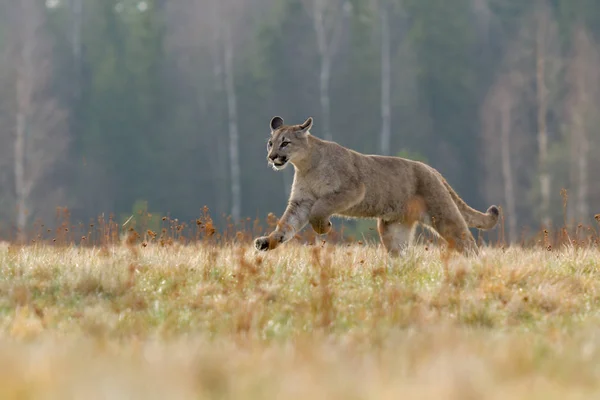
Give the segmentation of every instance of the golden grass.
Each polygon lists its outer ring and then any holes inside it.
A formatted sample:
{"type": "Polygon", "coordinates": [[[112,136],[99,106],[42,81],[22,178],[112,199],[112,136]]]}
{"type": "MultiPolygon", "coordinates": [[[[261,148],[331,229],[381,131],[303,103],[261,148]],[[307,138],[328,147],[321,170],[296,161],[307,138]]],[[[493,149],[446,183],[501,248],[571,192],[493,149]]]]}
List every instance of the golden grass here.
{"type": "Polygon", "coordinates": [[[248,246],[137,246],[135,251],[125,246],[104,249],[42,246],[0,248],[0,399],[100,399],[400,399],[568,399],[597,397],[600,393],[600,251],[592,249],[568,249],[562,250],[486,249],[479,258],[448,257],[438,249],[413,248],[401,261],[389,262],[379,248],[363,245],[314,247],[289,243],[268,254],[257,254],[248,246]]]}

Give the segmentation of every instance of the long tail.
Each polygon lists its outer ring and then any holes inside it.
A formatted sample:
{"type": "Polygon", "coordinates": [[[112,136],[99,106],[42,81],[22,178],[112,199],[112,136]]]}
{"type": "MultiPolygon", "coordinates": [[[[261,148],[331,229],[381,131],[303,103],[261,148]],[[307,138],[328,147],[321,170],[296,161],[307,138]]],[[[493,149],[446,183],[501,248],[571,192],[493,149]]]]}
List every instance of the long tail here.
{"type": "Polygon", "coordinates": [[[485,213],[476,210],[469,206],[465,202],[452,188],[442,176],[442,182],[447,189],[469,227],[472,228],[487,230],[494,228],[498,222],[499,218],[499,210],[497,206],[493,205],[489,207],[485,213]]]}

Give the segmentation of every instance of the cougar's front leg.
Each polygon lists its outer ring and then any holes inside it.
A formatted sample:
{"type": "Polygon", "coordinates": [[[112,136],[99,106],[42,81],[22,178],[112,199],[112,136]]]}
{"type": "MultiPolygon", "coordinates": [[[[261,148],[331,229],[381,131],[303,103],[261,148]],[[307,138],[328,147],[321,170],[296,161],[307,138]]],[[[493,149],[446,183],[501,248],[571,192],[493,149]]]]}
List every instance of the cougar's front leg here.
{"type": "Polygon", "coordinates": [[[289,240],[308,223],[308,217],[314,201],[310,199],[291,199],[281,219],[278,223],[276,228],[269,236],[260,237],[255,240],[255,247],[259,250],[265,251],[274,249],[281,244],[289,240]]]}
{"type": "Polygon", "coordinates": [[[363,200],[365,193],[365,188],[363,184],[349,189],[334,192],[318,199],[314,204],[310,212],[309,221],[312,227],[317,234],[324,234],[329,233],[332,227],[330,220],[330,216],[336,213],[340,213],[357,204],[363,200]]]}

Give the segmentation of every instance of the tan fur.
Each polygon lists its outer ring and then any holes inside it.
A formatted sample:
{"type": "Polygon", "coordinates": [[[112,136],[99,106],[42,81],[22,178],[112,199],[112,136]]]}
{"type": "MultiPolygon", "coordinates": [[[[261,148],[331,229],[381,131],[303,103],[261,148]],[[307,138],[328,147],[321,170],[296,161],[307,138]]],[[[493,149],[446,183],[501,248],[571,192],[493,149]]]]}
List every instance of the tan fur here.
{"type": "Polygon", "coordinates": [[[255,246],[260,250],[270,250],[289,240],[309,223],[318,234],[328,233],[331,228],[330,217],[334,215],[353,218],[372,218],[378,220],[378,230],[382,243],[390,254],[397,255],[409,239],[415,223],[422,222],[425,216],[429,216],[432,226],[449,245],[458,251],[466,253],[477,253],[478,249],[474,239],[468,228],[491,229],[497,224],[499,214],[497,206],[490,206],[485,214],[469,207],[450,186],[438,171],[423,163],[402,158],[362,154],[344,147],[334,142],[322,140],[311,135],[312,118],[307,119],[303,124],[287,126],[279,116],[271,119],[271,136],[268,147],[268,161],[276,169],[281,169],[292,163],[295,169],[293,185],[288,205],[276,229],[270,235],[255,239],[255,246]]]}

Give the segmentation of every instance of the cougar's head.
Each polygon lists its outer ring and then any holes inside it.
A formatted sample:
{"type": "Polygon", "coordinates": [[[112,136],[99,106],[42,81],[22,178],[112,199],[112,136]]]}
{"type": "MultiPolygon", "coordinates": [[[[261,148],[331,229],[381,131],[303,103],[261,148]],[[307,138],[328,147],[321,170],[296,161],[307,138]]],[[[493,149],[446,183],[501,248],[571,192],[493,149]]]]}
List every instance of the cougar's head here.
{"type": "Polygon", "coordinates": [[[280,170],[286,167],[290,162],[293,163],[306,158],[309,152],[308,139],[309,131],[313,122],[312,118],[308,118],[304,123],[297,125],[284,125],[284,120],[280,117],[276,116],[270,121],[271,136],[268,141],[267,146],[267,150],[268,154],[267,159],[268,163],[276,170],[280,170]]]}

